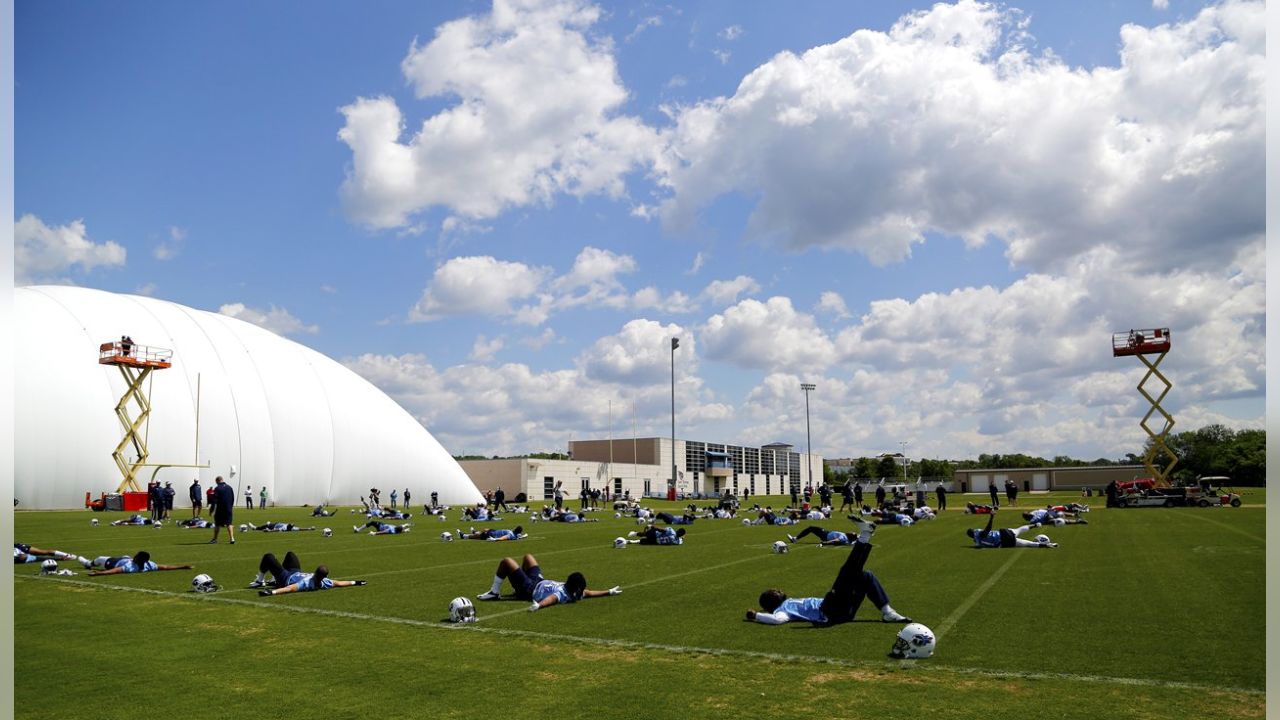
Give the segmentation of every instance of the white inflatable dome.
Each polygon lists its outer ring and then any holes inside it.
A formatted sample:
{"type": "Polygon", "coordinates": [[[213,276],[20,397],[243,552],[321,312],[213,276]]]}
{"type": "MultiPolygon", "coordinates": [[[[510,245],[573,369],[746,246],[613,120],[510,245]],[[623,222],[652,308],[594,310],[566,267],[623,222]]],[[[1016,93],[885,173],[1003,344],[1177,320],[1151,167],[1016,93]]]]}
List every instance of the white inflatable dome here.
{"type": "MultiPolygon", "coordinates": [[[[23,509],[83,508],[86,493],[114,492],[123,479],[110,454],[124,435],[114,407],[128,386],[116,366],[98,364],[99,346],[128,334],[136,344],[173,350],[172,368],[153,371],[148,383],[152,409],[147,435],[150,463],[210,464],[210,468],[164,468],[155,479],[174,483],[177,505],[186,506],[187,488],[196,477],[206,489],[219,474],[237,488],[237,498],[251,485],[255,499],[262,484],[276,504],[354,503],[373,486],[386,498],[392,489],[411,491],[416,505],[436,490],[442,503],[476,503],[484,499],[459,465],[419,422],[372,384],[326,356],[244,321],[156,299],[67,286],[36,286],[15,288],[14,392],[15,494],[23,509]],[[197,376],[199,380],[199,449],[196,455],[197,376]]],[[[153,468],[142,467],[136,479],[144,489],[153,468]]]]}

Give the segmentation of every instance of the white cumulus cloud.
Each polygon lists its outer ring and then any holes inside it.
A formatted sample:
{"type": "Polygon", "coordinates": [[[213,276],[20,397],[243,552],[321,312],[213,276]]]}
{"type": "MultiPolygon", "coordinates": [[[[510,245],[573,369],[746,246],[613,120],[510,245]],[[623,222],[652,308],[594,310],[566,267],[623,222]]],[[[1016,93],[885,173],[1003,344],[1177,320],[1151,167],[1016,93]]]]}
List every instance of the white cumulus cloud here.
{"type": "Polygon", "coordinates": [[[1149,28],[1129,24],[1119,31],[1120,64],[1088,70],[1069,66],[1051,52],[1033,53],[1023,44],[1027,27],[1021,16],[994,4],[965,0],[904,16],[888,31],[858,30],[840,41],[800,53],[782,52],[744,78],[734,94],[678,109],[657,174],[670,193],[660,212],[669,227],[687,227],[701,208],[730,192],[759,198],[748,224],[748,235],[796,247],[818,246],[858,251],[879,265],[902,260],[929,230],[961,237],[973,246],[994,239],[1004,243],[1011,261],[1035,269],[1056,269],[1095,246],[1109,246],[1134,271],[1214,266],[1220,256],[1257,240],[1263,231],[1264,51],[1263,2],[1231,1],[1209,7],[1186,21],[1149,28]]]}
{"type": "Polygon", "coordinates": [[[248,307],[242,303],[231,303],[220,306],[218,313],[254,324],[280,335],[315,334],[319,332],[319,326],[314,324],[308,325],[293,315],[286,309],[271,305],[266,310],[248,307]]]}
{"type": "Polygon", "coordinates": [[[125,265],[127,253],[124,247],[112,241],[97,244],[89,237],[85,223],[79,219],[63,225],[49,227],[35,215],[25,214],[14,225],[14,281],[17,286],[41,282],[65,282],[63,275],[74,268],[80,272],[88,272],[100,267],[116,267],[125,265]]]}
{"type": "Polygon", "coordinates": [[[434,320],[449,316],[472,314],[506,315],[516,311],[516,304],[533,297],[550,274],[549,269],[529,266],[522,263],[503,261],[487,256],[471,256],[450,259],[436,269],[430,284],[409,314],[410,322],[420,322],[434,320]]]}
{"type": "Polygon", "coordinates": [[[775,296],[763,302],[749,298],[707,319],[699,331],[707,358],[729,362],[743,367],[769,369],[793,369],[808,368],[821,371],[836,359],[834,344],[816,325],[812,316],[797,312],[788,297],[775,296]]]}
{"type": "Polygon", "coordinates": [[[352,167],[341,189],[349,215],[374,229],[408,225],[413,214],[433,206],[446,206],[455,214],[470,219],[491,218],[507,208],[549,202],[556,193],[623,195],[623,176],[645,163],[656,142],[656,132],[637,119],[619,113],[629,95],[618,74],[611,43],[589,35],[601,12],[596,6],[578,1],[495,0],[489,14],[462,18],[441,25],[426,45],[413,44],[400,68],[419,99],[446,97],[453,103],[425,120],[408,136],[403,110],[390,97],[361,97],[341,109],[346,121],[338,136],[352,151],[352,167]]]}

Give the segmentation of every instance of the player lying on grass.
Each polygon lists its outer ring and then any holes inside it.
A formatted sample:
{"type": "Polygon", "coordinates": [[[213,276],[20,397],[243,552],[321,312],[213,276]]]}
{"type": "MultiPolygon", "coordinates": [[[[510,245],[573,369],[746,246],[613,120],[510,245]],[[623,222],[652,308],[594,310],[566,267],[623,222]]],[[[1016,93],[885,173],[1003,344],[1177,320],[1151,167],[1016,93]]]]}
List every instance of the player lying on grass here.
{"type": "Polygon", "coordinates": [[[967,514],[992,514],[996,509],[991,505],[985,505],[968,502],[964,511],[967,514]]]}
{"type": "Polygon", "coordinates": [[[595,518],[588,518],[568,510],[561,510],[557,511],[553,510],[547,520],[553,522],[573,523],[592,522],[598,522],[599,520],[595,518]]]}
{"type": "Polygon", "coordinates": [[[156,571],[166,571],[195,568],[192,564],[172,565],[158,564],[150,560],[150,554],[146,551],[140,551],[131,558],[127,556],[100,556],[91,561],[86,558],[79,558],[80,563],[87,569],[98,568],[87,574],[93,576],[127,573],[140,573],[156,571]]]}
{"type": "Polygon", "coordinates": [[[768,507],[758,512],[757,519],[750,524],[762,524],[782,526],[796,524],[796,520],[785,515],[774,513],[771,508],[768,507]]]}
{"type": "Polygon", "coordinates": [[[295,525],[291,523],[268,521],[262,524],[256,525],[250,522],[246,524],[247,529],[252,531],[275,532],[312,531],[316,530],[315,526],[307,527],[303,527],[295,525]]]}
{"type": "Polygon", "coordinates": [[[937,516],[935,511],[927,505],[921,505],[914,509],[911,514],[915,520],[935,520],[937,516]]]}
{"type": "Polygon", "coordinates": [[[531,612],[557,604],[573,603],[585,598],[601,597],[621,594],[621,588],[616,586],[607,590],[589,590],[584,576],[579,572],[571,573],[564,582],[544,579],[536,558],[530,554],[525,554],[520,564],[510,557],[504,558],[498,565],[490,590],[477,596],[481,600],[499,600],[502,582],[507,579],[512,585],[516,599],[532,602],[529,608],[531,612]]]}
{"type": "Polygon", "coordinates": [[[269,573],[276,588],[260,590],[259,596],[267,596],[323,590],[339,587],[362,586],[368,583],[364,580],[331,580],[327,565],[318,565],[313,573],[301,572],[299,559],[294,552],[288,550],[282,563],[271,553],[264,554],[260,562],[258,573],[254,581],[250,583],[249,588],[264,588],[267,584],[266,577],[269,573]]]}
{"type": "Polygon", "coordinates": [[[463,513],[465,520],[478,521],[499,520],[502,518],[492,514],[484,503],[480,503],[473,507],[464,508],[463,513]]]}
{"type": "Polygon", "coordinates": [[[198,517],[196,518],[191,518],[178,521],[176,525],[189,529],[206,529],[214,527],[214,522],[198,517]]]}
{"type": "Polygon", "coordinates": [[[887,594],[875,575],[864,568],[872,547],[869,541],[877,526],[864,520],[854,520],[860,531],[848,557],[840,569],[830,590],[822,597],[789,598],[783,591],[773,588],[764,591],[759,598],[760,610],[746,610],[746,620],[773,625],[783,624],[794,620],[810,622],[818,626],[828,626],[852,621],[863,600],[869,598],[880,611],[882,621],[889,623],[910,623],[911,619],[900,614],[890,606],[887,594]]]}
{"type": "Polygon", "coordinates": [[[312,512],[312,517],[328,517],[336,515],[336,511],[328,511],[323,503],[315,507],[312,512]]]}
{"type": "Polygon", "coordinates": [[[357,525],[353,526],[354,532],[358,533],[367,528],[372,528],[369,535],[401,534],[409,532],[412,527],[412,523],[406,523],[402,525],[394,525],[376,520],[370,520],[363,526],[357,525]]]}
{"type": "Polygon", "coordinates": [[[1032,529],[1028,524],[1012,529],[1005,528],[993,530],[993,525],[996,514],[992,512],[985,528],[981,530],[970,528],[966,530],[966,534],[973,540],[977,548],[1002,548],[1025,547],[1057,548],[1058,544],[1053,542],[1045,535],[1037,535],[1035,541],[1022,539],[1018,536],[1032,529]]]}
{"type": "Polygon", "coordinates": [[[847,534],[839,531],[829,531],[817,526],[809,526],[795,535],[787,534],[786,536],[791,543],[796,543],[799,539],[812,535],[819,539],[818,546],[835,545],[850,545],[851,541],[847,534]]]}
{"type": "Polygon", "coordinates": [[[629,543],[647,545],[682,545],[686,530],[682,528],[674,528],[670,527],[662,528],[650,526],[642,531],[632,531],[628,533],[629,543]]]}
{"type": "Polygon", "coordinates": [[[513,530],[499,529],[488,529],[476,531],[473,528],[471,533],[464,533],[460,528],[456,531],[458,539],[463,540],[511,541],[527,538],[529,536],[523,532],[523,526],[516,526],[513,530]]]}
{"type": "Polygon", "coordinates": [[[670,525],[688,525],[693,523],[697,518],[691,514],[685,514],[677,516],[667,512],[659,512],[655,514],[655,519],[666,523],[670,525]]]}
{"type": "Polygon", "coordinates": [[[56,550],[45,549],[22,543],[14,543],[14,565],[38,562],[51,558],[58,560],[76,560],[81,558],[74,554],[56,550]]]}
{"type": "Polygon", "coordinates": [[[111,522],[111,526],[144,525],[149,525],[154,524],[152,520],[140,514],[135,514],[127,518],[111,522]]]}
{"type": "Polygon", "coordinates": [[[859,520],[867,520],[880,525],[892,525],[909,526],[914,524],[915,520],[911,515],[897,512],[892,510],[874,509],[864,506],[861,517],[851,515],[847,518],[858,523],[859,520]]]}
{"type": "Polygon", "coordinates": [[[1072,502],[1064,505],[1056,505],[1048,508],[1059,512],[1084,513],[1090,512],[1090,507],[1088,504],[1084,504],[1072,502]]]}
{"type": "Polygon", "coordinates": [[[1070,524],[1088,524],[1087,520],[1079,517],[1073,513],[1058,511],[1050,507],[1022,513],[1023,518],[1033,527],[1048,524],[1059,526],[1070,524]]]}

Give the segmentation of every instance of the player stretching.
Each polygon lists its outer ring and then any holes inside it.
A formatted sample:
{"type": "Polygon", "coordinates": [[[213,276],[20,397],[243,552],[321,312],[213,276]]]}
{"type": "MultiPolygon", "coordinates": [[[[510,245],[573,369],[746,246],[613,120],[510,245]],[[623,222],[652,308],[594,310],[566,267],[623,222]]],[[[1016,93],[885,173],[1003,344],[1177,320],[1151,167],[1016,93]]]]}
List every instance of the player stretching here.
{"type": "Polygon", "coordinates": [[[761,611],[746,610],[746,620],[773,625],[783,624],[795,620],[810,622],[818,626],[828,626],[852,621],[863,600],[869,597],[875,606],[881,611],[882,621],[888,623],[910,623],[911,619],[900,614],[889,605],[889,598],[875,575],[863,568],[872,548],[870,539],[876,528],[875,524],[862,520],[854,520],[860,531],[847,559],[840,569],[831,588],[824,597],[790,598],[779,589],[771,588],[761,594],[759,600],[761,611]]]}

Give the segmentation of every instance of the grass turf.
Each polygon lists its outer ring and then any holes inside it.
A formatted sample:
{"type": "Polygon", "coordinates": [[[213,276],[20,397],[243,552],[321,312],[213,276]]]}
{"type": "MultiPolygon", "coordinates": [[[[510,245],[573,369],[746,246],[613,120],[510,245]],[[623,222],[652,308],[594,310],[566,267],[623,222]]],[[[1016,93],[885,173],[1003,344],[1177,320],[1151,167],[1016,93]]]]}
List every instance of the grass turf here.
{"type": "MultiPolygon", "coordinates": [[[[93,514],[105,524],[90,528],[88,512],[16,512],[15,539],[91,556],[149,550],[158,563],[194,563],[196,570],[89,578],[38,578],[38,563],[15,567],[15,717],[85,717],[85,699],[23,678],[72,677],[105,690],[93,698],[93,717],[135,718],[150,695],[126,690],[137,680],[189,705],[199,716],[232,718],[285,712],[292,717],[355,717],[382,710],[409,717],[460,718],[492,713],[519,718],[555,712],[576,717],[805,717],[945,718],[1056,717],[1164,718],[1261,717],[1264,713],[1264,511],[1256,494],[1242,508],[1094,510],[1089,525],[1045,529],[1060,549],[974,550],[962,532],[986,520],[951,510],[934,522],[879,529],[868,565],[883,581],[895,607],[939,633],[938,653],[930,661],[892,662],[885,657],[898,626],[883,624],[868,603],[850,625],[818,629],[799,623],[777,628],[742,621],[763,588],[776,585],[794,596],[823,594],[848,551],[803,542],[783,556],[768,550],[785,529],[699,519],[682,547],[611,547],[611,540],[637,526],[600,511],[601,522],[565,526],[512,517],[493,526],[523,524],[532,537],[515,543],[441,542],[438,534],[461,523],[419,517],[412,534],[374,537],[351,532],[358,514],[319,519],[336,531],[331,539],[317,533],[242,533],[237,544],[207,545],[211,530],[104,526],[120,513],[93,514]],[[502,555],[536,554],[547,576],[558,580],[579,569],[594,589],[622,585],[624,594],[530,614],[520,601],[477,602],[481,623],[458,628],[445,623],[449,599],[486,590],[502,555]],[[327,562],[335,578],[367,578],[370,586],[265,599],[246,587],[263,552],[297,551],[305,567],[327,562]],[[208,572],[225,588],[214,596],[190,593],[190,578],[208,572]]],[[[273,519],[311,525],[308,510],[237,510],[237,522],[273,519]]],[[[1004,510],[996,526],[1022,524],[1015,512],[1004,510]]],[[[1024,498],[1023,507],[1077,497],[1024,498]]],[[[842,517],[822,523],[830,529],[851,529],[842,517]]]]}

